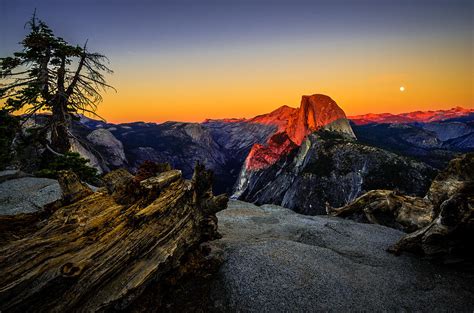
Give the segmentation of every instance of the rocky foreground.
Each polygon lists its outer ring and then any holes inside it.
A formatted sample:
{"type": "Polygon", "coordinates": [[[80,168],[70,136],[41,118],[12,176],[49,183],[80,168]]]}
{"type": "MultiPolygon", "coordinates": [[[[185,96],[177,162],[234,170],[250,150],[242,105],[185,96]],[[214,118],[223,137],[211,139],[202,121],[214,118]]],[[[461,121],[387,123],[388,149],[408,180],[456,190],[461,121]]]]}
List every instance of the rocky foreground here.
{"type": "MultiPolygon", "coordinates": [[[[124,170],[114,171],[104,177],[105,186],[94,192],[72,175],[64,174],[59,181],[62,191],[62,197],[34,212],[0,216],[0,311],[5,312],[260,312],[373,311],[471,312],[474,308],[474,272],[450,265],[438,265],[419,256],[407,253],[397,256],[386,251],[407,234],[397,229],[329,216],[306,216],[276,205],[258,206],[240,201],[230,201],[225,209],[227,197],[213,196],[211,190],[212,174],[198,166],[192,181],[183,180],[179,171],[167,169],[150,177],[139,175],[133,176],[124,170]]],[[[0,184],[0,191],[28,180],[30,197],[45,193],[42,179],[28,177],[9,180],[0,184]]],[[[13,209],[8,214],[17,213],[22,204],[20,189],[10,189],[9,197],[0,201],[0,206],[8,202],[13,209]]],[[[442,173],[433,184],[444,179],[445,184],[438,184],[441,190],[459,185],[454,177],[442,173]]],[[[55,180],[47,182],[49,187],[58,184],[55,180]]]]}
{"type": "Polygon", "coordinates": [[[379,225],[367,224],[325,216],[305,216],[275,205],[264,205],[260,207],[240,201],[230,201],[227,209],[218,213],[219,229],[224,238],[213,242],[214,246],[223,250],[224,262],[210,288],[210,306],[214,311],[247,312],[382,311],[472,312],[474,305],[474,287],[472,274],[461,273],[435,265],[412,255],[395,256],[387,252],[387,248],[403,236],[403,232],[379,225]]]}

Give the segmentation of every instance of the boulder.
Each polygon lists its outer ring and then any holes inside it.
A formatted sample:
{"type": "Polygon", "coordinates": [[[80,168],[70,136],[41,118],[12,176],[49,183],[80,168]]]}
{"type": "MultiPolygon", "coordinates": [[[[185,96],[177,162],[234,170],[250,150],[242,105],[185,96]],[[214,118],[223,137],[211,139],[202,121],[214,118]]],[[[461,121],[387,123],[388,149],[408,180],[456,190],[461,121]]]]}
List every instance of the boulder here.
{"type": "Polygon", "coordinates": [[[31,213],[40,210],[45,205],[61,198],[61,190],[57,181],[52,179],[32,177],[23,177],[8,180],[0,183],[0,215],[12,215],[22,213],[31,213]]]}
{"type": "Polygon", "coordinates": [[[124,166],[127,164],[127,160],[125,154],[122,142],[117,139],[108,129],[98,128],[89,133],[86,138],[94,147],[104,158],[106,163],[109,168],[116,168],[124,166]]]}

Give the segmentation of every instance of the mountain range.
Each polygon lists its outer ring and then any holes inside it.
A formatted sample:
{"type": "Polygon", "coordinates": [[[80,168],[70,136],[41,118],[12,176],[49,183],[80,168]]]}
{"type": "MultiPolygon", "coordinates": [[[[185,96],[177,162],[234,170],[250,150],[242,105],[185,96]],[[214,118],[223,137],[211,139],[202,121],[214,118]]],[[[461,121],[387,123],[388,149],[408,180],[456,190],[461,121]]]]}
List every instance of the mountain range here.
{"type": "Polygon", "coordinates": [[[455,107],[447,110],[423,111],[418,111],[396,114],[387,113],[373,114],[369,114],[350,116],[349,119],[357,125],[363,125],[376,123],[381,124],[389,124],[412,123],[421,122],[419,123],[437,122],[459,118],[472,117],[474,114],[474,109],[467,109],[460,107],[455,107]]]}
{"type": "Polygon", "coordinates": [[[296,209],[307,214],[319,214],[324,212],[326,206],[341,206],[366,191],[383,188],[398,189],[408,194],[419,195],[425,193],[437,170],[443,168],[456,154],[474,150],[474,114],[472,109],[455,108],[447,110],[393,114],[370,114],[359,116],[347,117],[342,109],[328,96],[317,94],[303,97],[298,108],[283,106],[269,113],[246,119],[208,119],[201,123],[167,122],[161,124],[140,122],[117,124],[107,123],[82,116],[73,124],[73,149],[89,159],[91,164],[104,173],[123,166],[134,172],[143,161],[168,162],[175,168],[182,170],[184,178],[191,177],[194,164],[199,161],[214,172],[216,193],[225,192],[237,198],[256,203],[272,203],[296,209]]]}

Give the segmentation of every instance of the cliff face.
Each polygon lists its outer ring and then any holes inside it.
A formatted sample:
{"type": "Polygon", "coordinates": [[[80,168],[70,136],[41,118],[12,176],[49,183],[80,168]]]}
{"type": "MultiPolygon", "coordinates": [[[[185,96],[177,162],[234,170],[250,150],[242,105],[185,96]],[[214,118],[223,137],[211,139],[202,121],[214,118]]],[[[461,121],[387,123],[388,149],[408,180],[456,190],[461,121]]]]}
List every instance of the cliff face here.
{"type": "Polygon", "coordinates": [[[253,170],[245,168],[241,171],[233,198],[260,204],[270,203],[284,206],[301,213],[313,215],[326,213],[326,206],[338,207],[346,204],[365,192],[374,189],[397,189],[413,195],[420,195],[425,193],[436,172],[433,168],[421,163],[397,155],[384,150],[362,144],[347,134],[321,130],[308,136],[299,148],[295,148],[288,154],[282,157],[275,163],[261,170],[253,170]]]}
{"type": "Polygon", "coordinates": [[[332,130],[348,134],[353,137],[355,137],[345,115],[344,111],[338,106],[334,100],[327,96],[319,94],[308,96],[303,96],[302,98],[300,107],[294,115],[290,118],[286,128],[286,131],[289,137],[295,144],[300,145],[306,136],[311,133],[332,124],[333,129],[332,130]]]}
{"type": "Polygon", "coordinates": [[[351,137],[355,137],[343,110],[330,97],[319,94],[308,96],[303,96],[301,102],[299,109],[292,109],[288,107],[283,107],[267,115],[258,117],[252,120],[258,122],[277,126],[277,132],[268,140],[266,144],[257,144],[253,146],[245,161],[245,171],[253,171],[265,169],[275,163],[284,156],[289,154],[292,150],[300,146],[306,136],[320,129],[325,129],[344,133],[351,137]]]}

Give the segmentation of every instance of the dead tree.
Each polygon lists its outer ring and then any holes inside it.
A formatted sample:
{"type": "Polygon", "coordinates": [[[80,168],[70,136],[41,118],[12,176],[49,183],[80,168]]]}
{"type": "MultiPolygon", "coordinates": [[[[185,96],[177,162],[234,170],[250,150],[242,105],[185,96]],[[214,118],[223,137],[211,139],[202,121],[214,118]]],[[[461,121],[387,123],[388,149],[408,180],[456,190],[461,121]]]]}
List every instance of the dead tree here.
{"type": "Polygon", "coordinates": [[[140,182],[126,171],[120,169],[105,176],[106,186],[94,193],[78,180],[77,176],[69,172],[63,172],[60,181],[64,194],[63,198],[48,206],[41,214],[23,215],[16,217],[0,217],[0,228],[8,232],[0,249],[0,311],[7,312],[87,312],[124,310],[151,285],[155,286],[170,273],[184,267],[183,260],[186,254],[197,249],[202,242],[217,238],[216,212],[226,207],[227,196],[213,196],[210,188],[212,175],[202,167],[198,166],[192,181],[184,180],[180,171],[174,170],[164,172],[140,182]],[[1,227],[5,223],[13,223],[19,226],[19,231],[14,227],[1,227]]]}

